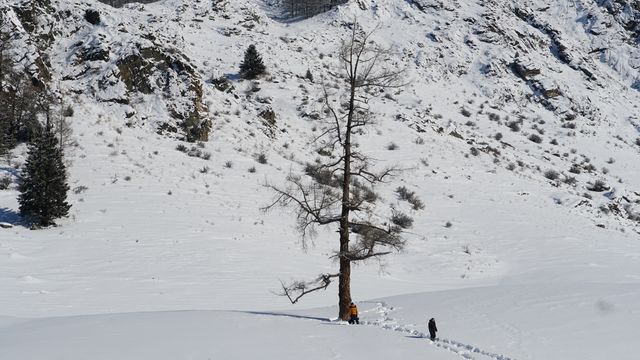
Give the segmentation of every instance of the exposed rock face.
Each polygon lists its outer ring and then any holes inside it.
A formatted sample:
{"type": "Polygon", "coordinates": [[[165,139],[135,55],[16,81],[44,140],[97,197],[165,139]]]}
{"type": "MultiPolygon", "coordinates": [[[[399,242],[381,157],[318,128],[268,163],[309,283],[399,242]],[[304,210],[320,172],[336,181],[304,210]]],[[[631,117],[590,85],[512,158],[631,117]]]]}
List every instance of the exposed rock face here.
{"type": "MultiPolygon", "coordinates": [[[[33,0],[23,2],[1,9],[4,16],[13,20],[8,22],[13,27],[12,31],[24,46],[19,46],[21,53],[15,55],[26,60],[24,65],[38,83],[46,84],[52,80],[52,74],[58,75],[63,84],[69,84],[69,91],[91,97],[95,101],[124,105],[122,115],[129,122],[143,121],[154,126],[159,133],[169,133],[188,141],[207,141],[212,124],[203,101],[203,87],[200,76],[188,58],[181,53],[179,49],[160,40],[156,41],[156,35],[128,30],[123,23],[114,23],[104,7],[90,5],[70,7],[64,7],[49,0],[33,0]],[[97,24],[86,20],[87,10],[103,15],[97,24]],[[143,119],[132,118],[130,114],[143,113],[143,119]],[[134,111],[138,107],[144,107],[146,111],[134,111]],[[154,106],[150,110],[147,102],[153,102],[154,106]]],[[[101,1],[118,7],[131,1],[101,1]]],[[[137,1],[147,3],[153,1],[137,1]]]]}
{"type": "Polygon", "coordinates": [[[202,101],[203,91],[201,82],[192,66],[188,65],[186,58],[178,54],[171,54],[158,45],[136,49],[133,54],[117,59],[116,64],[118,70],[117,76],[124,84],[129,94],[138,92],[146,95],[161,94],[166,100],[169,114],[175,119],[179,120],[179,125],[184,131],[187,141],[207,141],[209,132],[211,128],[211,121],[206,118],[206,109],[202,101]]]}
{"type": "Polygon", "coordinates": [[[141,3],[143,4],[156,2],[159,0],[97,0],[105,4],[115,7],[120,7],[126,4],[133,3],[141,3]]]}

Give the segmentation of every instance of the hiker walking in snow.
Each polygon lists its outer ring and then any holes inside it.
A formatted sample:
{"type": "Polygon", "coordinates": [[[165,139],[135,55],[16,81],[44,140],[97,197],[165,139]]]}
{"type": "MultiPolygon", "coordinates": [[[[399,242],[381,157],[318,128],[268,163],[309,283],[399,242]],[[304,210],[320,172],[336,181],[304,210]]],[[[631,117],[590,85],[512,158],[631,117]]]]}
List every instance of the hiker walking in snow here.
{"type": "Polygon", "coordinates": [[[431,318],[428,323],[428,329],[430,334],[430,338],[432,341],[436,339],[436,332],[438,331],[436,326],[435,319],[433,318],[431,318]]]}
{"type": "Polygon", "coordinates": [[[359,324],[358,310],[356,305],[352,302],[351,303],[349,308],[350,314],[349,324],[359,324]]]}

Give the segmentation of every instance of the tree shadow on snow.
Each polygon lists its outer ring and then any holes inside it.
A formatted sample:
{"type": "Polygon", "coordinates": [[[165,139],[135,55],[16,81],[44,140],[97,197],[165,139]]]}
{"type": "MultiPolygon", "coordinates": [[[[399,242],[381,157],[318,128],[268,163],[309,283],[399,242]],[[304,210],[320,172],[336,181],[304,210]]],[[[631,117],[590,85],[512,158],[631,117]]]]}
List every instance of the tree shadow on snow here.
{"type": "Polygon", "coordinates": [[[331,322],[331,320],[327,318],[309,316],[283,313],[273,312],[248,311],[239,311],[239,312],[248,314],[257,315],[267,316],[286,317],[301,319],[313,320],[317,321],[326,322],[331,322]]]}
{"type": "Polygon", "coordinates": [[[239,73],[227,73],[223,76],[229,80],[233,81],[237,81],[241,80],[241,77],[239,73]]]}
{"type": "Polygon", "coordinates": [[[19,213],[11,209],[4,207],[5,208],[0,208],[0,222],[10,223],[11,224],[15,226],[26,226],[27,222],[22,218],[19,213]]]}
{"type": "Polygon", "coordinates": [[[0,173],[4,172],[12,176],[17,178],[19,175],[19,170],[14,168],[15,167],[7,166],[0,166],[0,173]]]}

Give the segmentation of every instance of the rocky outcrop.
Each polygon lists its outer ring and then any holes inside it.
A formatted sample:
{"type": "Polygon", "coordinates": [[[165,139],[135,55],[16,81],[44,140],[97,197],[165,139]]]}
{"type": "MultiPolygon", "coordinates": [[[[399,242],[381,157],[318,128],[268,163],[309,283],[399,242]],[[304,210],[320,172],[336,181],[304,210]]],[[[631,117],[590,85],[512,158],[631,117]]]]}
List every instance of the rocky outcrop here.
{"type": "Polygon", "coordinates": [[[139,3],[144,4],[151,3],[159,1],[160,0],[97,0],[105,4],[115,7],[121,7],[124,5],[131,3],[139,3]]]}
{"type": "MultiPolygon", "coordinates": [[[[190,141],[207,141],[212,124],[203,99],[203,82],[189,59],[180,50],[164,41],[155,41],[157,36],[137,29],[127,30],[123,23],[115,23],[107,16],[101,16],[101,20],[92,22],[85,20],[89,11],[99,15],[108,13],[105,8],[94,3],[78,4],[72,7],[57,5],[50,0],[23,1],[2,9],[2,15],[9,20],[21,53],[16,56],[23,59],[23,66],[30,71],[36,83],[45,84],[53,80],[59,81],[63,89],[67,83],[69,91],[89,97],[88,101],[94,101],[124,105],[123,117],[130,123],[137,121],[129,114],[144,113],[145,124],[150,119],[158,132],[190,141]],[[149,110],[148,100],[158,105],[149,110]],[[52,60],[57,55],[57,64],[52,60]]],[[[123,5],[123,1],[102,1],[117,6],[123,5]]]]}
{"type": "MultiPolygon", "coordinates": [[[[117,68],[116,77],[125,84],[128,94],[142,93],[147,95],[154,94],[161,94],[165,100],[169,114],[178,121],[178,126],[183,129],[186,141],[207,141],[211,127],[211,120],[207,118],[207,110],[202,101],[203,94],[202,83],[192,66],[187,63],[188,59],[179,54],[172,53],[158,45],[137,48],[132,54],[117,59],[115,63],[117,68]]],[[[163,122],[163,126],[158,128],[161,134],[166,126],[163,122]]]]}

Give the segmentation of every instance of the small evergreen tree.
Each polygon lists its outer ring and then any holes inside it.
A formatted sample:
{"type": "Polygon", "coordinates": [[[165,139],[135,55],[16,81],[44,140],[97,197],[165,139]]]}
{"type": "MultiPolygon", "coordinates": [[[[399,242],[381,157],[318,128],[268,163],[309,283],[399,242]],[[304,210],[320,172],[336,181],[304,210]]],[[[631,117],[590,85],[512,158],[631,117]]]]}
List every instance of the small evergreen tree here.
{"type": "Polygon", "coordinates": [[[21,175],[21,182],[19,186],[20,194],[18,198],[20,213],[31,218],[42,226],[54,225],[53,219],[66,216],[71,206],[66,201],[67,193],[69,189],[63,157],[63,153],[56,137],[48,125],[29,147],[28,157],[21,175]]]}
{"type": "Polygon", "coordinates": [[[266,69],[264,65],[260,55],[256,49],[254,45],[250,45],[245,52],[243,61],[240,66],[240,74],[242,78],[249,79],[254,79],[259,75],[264,73],[266,69]]]}

